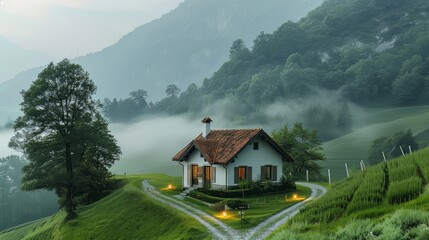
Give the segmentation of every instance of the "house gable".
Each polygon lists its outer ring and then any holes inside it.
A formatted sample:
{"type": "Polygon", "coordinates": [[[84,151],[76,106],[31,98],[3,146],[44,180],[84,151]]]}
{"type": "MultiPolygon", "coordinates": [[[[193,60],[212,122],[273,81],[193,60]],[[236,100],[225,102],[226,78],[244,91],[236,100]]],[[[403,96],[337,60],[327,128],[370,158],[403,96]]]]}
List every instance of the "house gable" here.
{"type": "Polygon", "coordinates": [[[276,181],[282,176],[283,162],[283,156],[279,153],[265,140],[263,136],[260,136],[253,139],[247,145],[228,165],[228,183],[231,185],[237,184],[236,177],[235,169],[240,166],[245,167],[251,167],[251,173],[250,173],[252,181],[257,181],[262,179],[261,167],[268,166],[275,166],[275,174],[272,174],[276,177],[271,180],[276,181]],[[259,149],[253,149],[253,143],[257,143],[259,149]]]}

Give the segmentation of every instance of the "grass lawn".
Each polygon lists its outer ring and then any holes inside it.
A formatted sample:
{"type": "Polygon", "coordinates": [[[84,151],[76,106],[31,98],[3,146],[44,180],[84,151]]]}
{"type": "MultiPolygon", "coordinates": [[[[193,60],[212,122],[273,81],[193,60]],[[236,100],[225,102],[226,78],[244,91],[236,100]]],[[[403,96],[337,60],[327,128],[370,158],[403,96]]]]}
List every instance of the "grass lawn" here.
{"type": "MultiPolygon", "coordinates": [[[[65,212],[61,211],[47,219],[38,221],[9,232],[0,233],[0,239],[4,240],[25,239],[39,240],[52,239],[124,239],[206,239],[209,235],[207,229],[195,220],[188,216],[170,207],[160,203],[146,195],[141,189],[141,181],[145,178],[153,178],[155,183],[159,178],[171,180],[164,175],[135,175],[133,176],[127,176],[128,183],[123,187],[99,201],[90,205],[78,209],[78,217],[72,221],[64,222],[65,212]]],[[[115,178],[125,178],[118,176],[115,178]]]]}
{"type": "MultiPolygon", "coordinates": [[[[255,226],[270,216],[303,200],[311,194],[311,190],[309,188],[301,186],[297,186],[297,191],[286,193],[280,193],[267,195],[256,197],[244,197],[251,207],[243,212],[245,212],[244,217],[246,221],[242,221],[238,213],[240,210],[231,210],[227,212],[227,216],[224,216],[222,212],[217,212],[207,205],[198,200],[187,198],[184,201],[209,214],[224,222],[226,224],[236,229],[247,229],[255,226]],[[292,197],[294,194],[298,194],[298,199],[293,201],[292,197]],[[288,200],[285,199],[287,195],[288,200]]],[[[174,177],[158,174],[153,175],[144,175],[145,180],[146,179],[162,193],[166,195],[174,195],[180,193],[181,185],[181,177],[174,177]],[[170,184],[178,188],[175,190],[164,189],[170,184]]]]}
{"type": "Polygon", "coordinates": [[[241,220],[238,214],[239,210],[232,210],[227,213],[233,216],[224,218],[221,213],[215,212],[206,206],[202,210],[206,211],[209,209],[211,213],[217,218],[223,221],[230,226],[236,229],[246,229],[254,227],[264,220],[273,215],[305,199],[311,194],[311,190],[309,188],[301,186],[297,186],[297,190],[293,192],[273,194],[264,196],[254,197],[245,197],[245,200],[249,203],[250,207],[249,209],[245,210],[244,221],[241,220]],[[293,195],[297,194],[298,199],[293,199],[293,195]]]}

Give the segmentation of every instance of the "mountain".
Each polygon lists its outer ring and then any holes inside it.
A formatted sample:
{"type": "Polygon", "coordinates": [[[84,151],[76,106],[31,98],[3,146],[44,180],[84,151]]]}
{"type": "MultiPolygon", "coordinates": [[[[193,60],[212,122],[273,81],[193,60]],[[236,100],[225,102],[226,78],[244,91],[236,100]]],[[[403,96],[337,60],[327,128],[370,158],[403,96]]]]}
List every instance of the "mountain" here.
{"type": "Polygon", "coordinates": [[[347,109],[347,104],[366,108],[373,107],[384,108],[389,107],[425,105],[429,103],[429,38],[426,33],[429,29],[429,2],[424,0],[408,1],[373,0],[328,0],[297,22],[286,22],[271,34],[262,33],[257,36],[251,49],[239,41],[234,42],[232,56],[209,78],[205,79],[201,88],[191,87],[173,101],[166,99],[157,107],[157,111],[175,113],[208,111],[206,114],[218,112],[220,108],[210,108],[211,105],[220,106],[224,113],[231,121],[241,120],[245,122],[268,122],[276,118],[284,123],[298,121],[304,122],[306,127],[317,129],[324,140],[329,140],[349,132],[352,126],[341,128],[338,117],[349,115],[341,113],[341,109],[347,109]]]}
{"type": "MultiPolygon", "coordinates": [[[[98,52],[74,59],[74,61],[80,64],[88,71],[98,87],[98,97],[125,97],[131,91],[141,88],[145,89],[149,94],[149,99],[158,99],[164,96],[164,91],[167,85],[174,83],[183,89],[193,82],[198,84],[202,83],[203,79],[211,75],[227,58],[231,44],[236,39],[241,38],[251,45],[251,41],[260,31],[271,32],[281,24],[289,20],[298,20],[322,2],[322,0],[307,0],[303,1],[287,0],[269,0],[265,1],[253,0],[186,0],[174,10],[158,19],[137,28],[133,31],[120,39],[117,43],[98,52]]],[[[18,92],[28,87],[30,82],[34,80],[41,68],[22,73],[8,83],[0,84],[0,107],[16,105],[20,98],[18,92]]]]}
{"type": "Polygon", "coordinates": [[[321,0],[294,1],[290,0],[270,0],[262,2],[257,0],[221,0],[217,1],[203,0],[187,0],[178,6],[178,8],[165,15],[161,18],[136,29],[122,38],[115,44],[97,53],[76,59],[88,71],[99,86],[99,93],[103,96],[126,96],[132,90],[142,88],[148,91],[150,98],[157,99],[163,96],[166,86],[173,83],[184,89],[191,83],[200,84],[205,77],[209,77],[227,58],[229,48],[235,39],[241,38],[250,44],[255,35],[262,31],[271,32],[281,24],[288,20],[297,20],[305,15],[312,9],[320,4],[321,0]]]}
{"type": "Polygon", "coordinates": [[[27,69],[44,64],[47,62],[52,60],[52,57],[49,56],[40,52],[28,50],[23,49],[5,38],[0,36],[0,73],[0,82],[8,80],[12,78],[17,74],[27,69]]]}

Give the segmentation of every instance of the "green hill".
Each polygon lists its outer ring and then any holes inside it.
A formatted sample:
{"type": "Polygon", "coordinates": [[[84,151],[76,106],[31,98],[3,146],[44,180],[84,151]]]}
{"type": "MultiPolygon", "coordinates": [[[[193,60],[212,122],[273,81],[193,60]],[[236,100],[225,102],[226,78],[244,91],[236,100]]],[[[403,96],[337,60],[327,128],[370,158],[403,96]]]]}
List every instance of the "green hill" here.
{"type": "Polygon", "coordinates": [[[7,230],[0,232],[0,239],[9,240],[19,240],[23,239],[34,240],[59,239],[70,240],[74,239],[78,240],[85,239],[204,239],[208,236],[208,232],[201,224],[189,217],[169,207],[155,201],[143,193],[141,187],[142,177],[129,178],[129,183],[115,192],[103,199],[91,205],[80,208],[78,218],[68,222],[64,222],[65,212],[61,211],[50,217],[33,222],[23,226],[7,230]]]}
{"type": "MultiPolygon", "coordinates": [[[[357,118],[361,125],[370,125],[346,135],[326,142],[323,145],[327,160],[320,164],[326,169],[331,169],[331,175],[334,180],[346,178],[345,163],[347,163],[349,168],[360,169],[359,160],[366,160],[368,156],[368,151],[374,139],[383,136],[387,136],[399,131],[411,129],[416,134],[417,138],[421,144],[427,144],[425,132],[429,127],[427,121],[429,114],[429,106],[418,107],[402,108],[381,111],[357,118]]],[[[380,161],[382,160],[382,156],[380,152],[380,161]]],[[[424,145],[420,147],[426,147],[424,145]]]]}
{"type": "Polygon", "coordinates": [[[400,239],[393,235],[389,238],[387,226],[393,226],[404,227],[394,231],[401,236],[414,236],[408,231],[413,231],[416,237],[424,234],[425,238],[416,239],[428,239],[429,235],[427,228],[429,221],[429,195],[428,191],[429,173],[429,148],[422,150],[406,156],[370,167],[364,171],[355,172],[353,176],[336,184],[320,199],[301,210],[299,214],[273,236],[274,239],[283,239],[287,237],[299,239],[307,239],[316,236],[321,239],[400,239]],[[350,238],[352,231],[359,237],[350,238]],[[374,233],[371,238],[364,234],[374,233]],[[398,222],[390,222],[393,218],[398,222]],[[425,229],[414,229],[426,227],[425,229]]]}

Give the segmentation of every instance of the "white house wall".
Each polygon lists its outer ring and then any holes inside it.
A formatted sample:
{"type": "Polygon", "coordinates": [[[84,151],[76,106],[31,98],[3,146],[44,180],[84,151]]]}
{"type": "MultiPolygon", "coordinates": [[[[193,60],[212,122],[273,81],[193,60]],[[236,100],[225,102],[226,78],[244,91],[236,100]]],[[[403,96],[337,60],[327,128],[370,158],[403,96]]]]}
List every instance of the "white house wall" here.
{"type": "Polygon", "coordinates": [[[266,141],[261,138],[255,138],[255,140],[251,142],[240,152],[233,162],[228,165],[228,185],[238,185],[234,183],[234,168],[241,166],[252,166],[252,180],[255,181],[261,180],[261,166],[269,165],[273,165],[277,166],[277,182],[282,175],[283,165],[282,156],[273,149],[266,141]],[[254,151],[253,147],[253,142],[259,142],[259,149],[254,151]]]}
{"type": "Polygon", "coordinates": [[[190,155],[188,160],[181,163],[184,165],[183,172],[183,187],[185,188],[189,188],[190,184],[188,180],[189,176],[188,175],[188,166],[191,165],[198,165],[199,167],[206,166],[211,166],[216,168],[216,177],[215,182],[212,182],[212,186],[215,187],[224,187],[226,184],[226,172],[225,168],[221,165],[211,165],[201,157],[200,152],[199,150],[195,149],[193,153],[190,155]]]}

